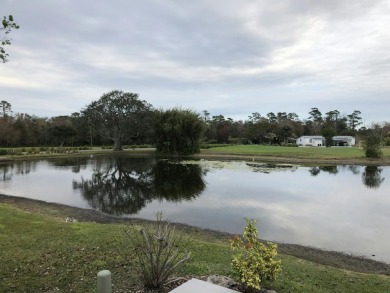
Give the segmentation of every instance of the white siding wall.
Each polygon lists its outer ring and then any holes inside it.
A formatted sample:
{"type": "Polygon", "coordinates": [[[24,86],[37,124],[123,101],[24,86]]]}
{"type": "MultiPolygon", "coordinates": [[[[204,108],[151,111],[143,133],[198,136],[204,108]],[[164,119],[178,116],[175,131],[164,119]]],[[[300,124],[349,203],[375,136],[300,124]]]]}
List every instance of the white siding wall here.
{"type": "Polygon", "coordinates": [[[310,137],[301,137],[297,139],[297,144],[303,146],[309,146],[307,145],[314,146],[324,146],[323,141],[323,139],[310,137]]]}

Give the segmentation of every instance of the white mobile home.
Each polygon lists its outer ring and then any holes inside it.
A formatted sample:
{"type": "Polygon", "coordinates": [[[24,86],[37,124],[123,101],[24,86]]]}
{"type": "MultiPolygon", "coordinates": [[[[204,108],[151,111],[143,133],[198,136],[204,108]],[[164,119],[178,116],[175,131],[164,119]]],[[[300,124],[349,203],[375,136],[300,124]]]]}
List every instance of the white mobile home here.
{"type": "Polygon", "coordinates": [[[322,136],[302,136],[298,138],[296,142],[298,145],[299,146],[326,146],[325,142],[325,138],[322,136]]]}
{"type": "Polygon", "coordinates": [[[355,145],[356,143],[355,138],[351,136],[334,136],[333,139],[333,146],[345,146],[350,147],[355,145]]]}
{"type": "MultiPolygon", "coordinates": [[[[296,140],[296,144],[299,146],[326,146],[325,138],[322,136],[301,136],[296,140]]],[[[335,136],[331,139],[333,140],[332,146],[343,147],[349,147],[354,146],[356,142],[354,137],[350,136],[335,136]]]]}

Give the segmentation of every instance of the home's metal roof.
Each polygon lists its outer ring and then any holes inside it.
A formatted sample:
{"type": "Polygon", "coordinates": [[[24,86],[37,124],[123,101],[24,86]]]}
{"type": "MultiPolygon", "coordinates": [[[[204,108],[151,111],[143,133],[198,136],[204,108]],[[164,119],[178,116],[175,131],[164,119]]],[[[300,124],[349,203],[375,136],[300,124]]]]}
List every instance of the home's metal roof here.
{"type": "Polygon", "coordinates": [[[312,138],[317,139],[326,139],[322,136],[302,136],[298,138],[309,138],[314,139],[312,138]]]}
{"type": "Polygon", "coordinates": [[[341,139],[354,139],[354,137],[350,136],[334,136],[333,138],[334,140],[341,139]]]}

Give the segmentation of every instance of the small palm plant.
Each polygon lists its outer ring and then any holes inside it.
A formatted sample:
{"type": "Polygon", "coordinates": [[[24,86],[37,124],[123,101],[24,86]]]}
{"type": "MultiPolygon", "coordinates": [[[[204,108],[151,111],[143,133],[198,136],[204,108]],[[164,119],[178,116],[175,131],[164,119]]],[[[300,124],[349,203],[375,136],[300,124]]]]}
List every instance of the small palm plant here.
{"type": "Polygon", "coordinates": [[[131,263],[135,263],[136,269],[143,284],[149,288],[160,288],[167,283],[169,279],[174,273],[180,267],[190,260],[190,253],[186,249],[189,243],[181,233],[176,233],[175,228],[168,221],[163,220],[162,213],[160,212],[156,214],[156,224],[144,225],[140,228],[132,225],[125,228],[125,233],[130,243],[132,252],[131,259],[125,258],[131,263]]]}

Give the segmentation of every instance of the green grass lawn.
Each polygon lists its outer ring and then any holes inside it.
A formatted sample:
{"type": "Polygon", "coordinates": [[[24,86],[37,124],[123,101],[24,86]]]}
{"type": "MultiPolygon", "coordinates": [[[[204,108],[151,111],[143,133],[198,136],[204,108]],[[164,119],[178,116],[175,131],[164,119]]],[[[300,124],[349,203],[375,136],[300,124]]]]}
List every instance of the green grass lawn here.
{"type": "MultiPolygon", "coordinates": [[[[287,147],[279,146],[257,145],[234,145],[220,146],[219,146],[201,150],[200,156],[205,155],[242,156],[259,156],[272,158],[303,159],[315,161],[318,160],[338,160],[338,159],[355,161],[360,163],[367,160],[362,149],[355,147],[336,148],[314,147],[287,147]]],[[[15,155],[3,155],[0,157],[11,159],[22,159],[46,157],[71,156],[93,154],[108,154],[112,153],[112,149],[103,149],[99,147],[95,147],[90,150],[81,150],[68,148],[64,148],[61,152],[50,152],[42,151],[38,148],[11,148],[15,151],[15,155]]],[[[151,148],[146,149],[141,148],[139,149],[132,149],[124,150],[123,153],[134,154],[140,154],[148,156],[155,155],[155,150],[151,148]]],[[[390,155],[390,147],[383,147],[382,150],[383,155],[381,161],[386,161],[389,165],[390,155]]],[[[378,164],[382,164],[379,160],[378,164]]],[[[0,149],[4,151],[5,149],[0,149]]]]}
{"type": "MultiPolygon", "coordinates": [[[[255,145],[233,145],[235,146],[217,147],[204,150],[201,153],[210,154],[224,154],[247,155],[262,156],[279,157],[296,158],[331,159],[347,159],[364,158],[364,151],[360,148],[353,147],[351,148],[336,148],[314,147],[289,147],[277,146],[255,145]]],[[[390,158],[390,147],[386,147],[382,149],[384,157],[390,158]]]]}
{"type": "MultiPolygon", "coordinates": [[[[31,211],[27,212],[8,204],[0,204],[0,292],[96,292],[96,273],[104,268],[112,271],[114,292],[133,292],[129,289],[135,287],[138,282],[131,263],[125,263],[122,258],[118,255],[117,250],[126,251],[129,247],[124,239],[123,224],[100,224],[87,222],[77,223],[66,223],[63,218],[56,215],[39,214],[31,211]]],[[[338,292],[342,293],[355,292],[390,292],[390,276],[357,273],[314,263],[286,255],[281,255],[283,271],[273,288],[280,293],[287,292],[338,292]]],[[[198,232],[193,232],[198,233],[190,247],[192,254],[192,260],[190,264],[179,272],[179,275],[206,275],[215,274],[230,275],[230,262],[232,254],[228,243],[198,232]]]]}

